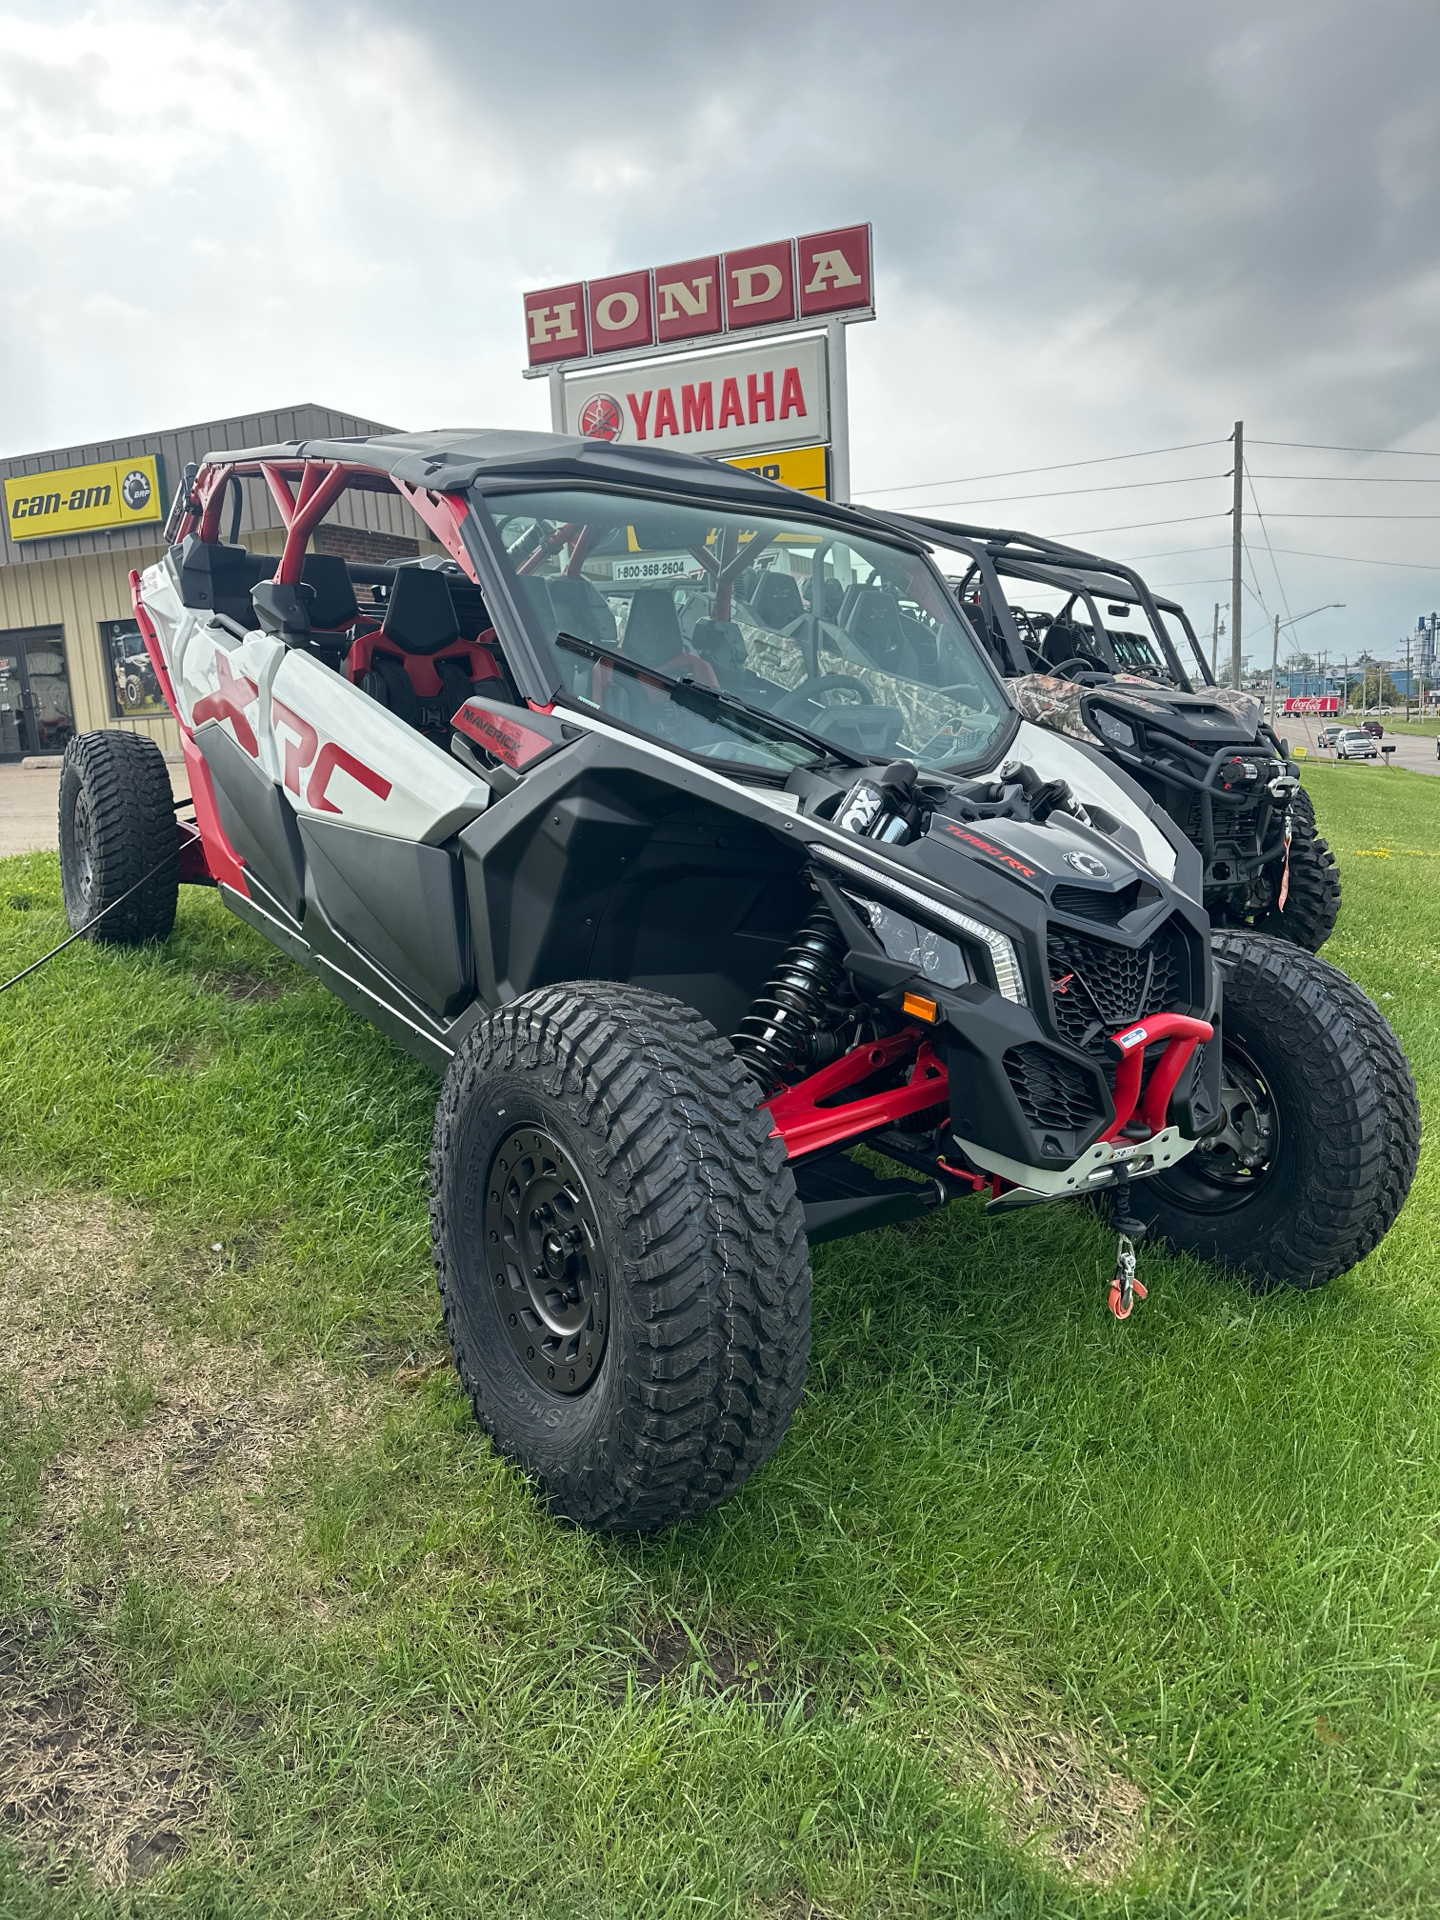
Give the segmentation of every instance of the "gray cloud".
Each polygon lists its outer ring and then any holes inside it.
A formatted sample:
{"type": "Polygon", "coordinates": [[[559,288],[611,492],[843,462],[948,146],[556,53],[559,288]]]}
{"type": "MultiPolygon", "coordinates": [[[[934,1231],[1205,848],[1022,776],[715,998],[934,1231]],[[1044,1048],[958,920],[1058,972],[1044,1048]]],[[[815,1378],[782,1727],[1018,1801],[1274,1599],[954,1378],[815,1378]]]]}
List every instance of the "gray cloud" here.
{"type": "MultiPolygon", "coordinates": [[[[1238,415],[1262,438],[1440,446],[1440,225],[1431,99],[1440,17],[1429,0],[1161,8],[1135,0],[973,6],[737,3],[715,11],[649,3],[491,7],[441,0],[421,12],[384,1],[191,5],[118,0],[85,11],[10,7],[0,19],[0,106],[16,158],[0,227],[10,267],[0,291],[0,398],[14,449],[310,396],[396,420],[543,420],[543,396],[518,378],[520,289],[865,217],[875,221],[881,321],[852,336],[855,468],[861,484],[958,476],[1223,436],[1238,415]]],[[[1276,546],[1440,563],[1439,522],[1285,520],[1282,511],[1440,511],[1440,488],[1265,484],[1276,546]]],[[[1380,647],[1440,592],[1440,577],[1287,557],[1280,562],[1291,608],[1345,598],[1356,635],[1380,647]]],[[[1059,533],[1223,510],[1226,483],[995,507],[1059,533]]],[[[1106,537],[1133,556],[1224,541],[1215,519],[1106,537]]],[[[1093,484],[1221,471],[1222,449],[1088,475],[1093,484]]],[[[1207,583],[1227,564],[1219,551],[1157,562],[1158,577],[1207,583]]],[[[1256,450],[1256,472],[1348,471],[1358,463],[1256,450]]]]}

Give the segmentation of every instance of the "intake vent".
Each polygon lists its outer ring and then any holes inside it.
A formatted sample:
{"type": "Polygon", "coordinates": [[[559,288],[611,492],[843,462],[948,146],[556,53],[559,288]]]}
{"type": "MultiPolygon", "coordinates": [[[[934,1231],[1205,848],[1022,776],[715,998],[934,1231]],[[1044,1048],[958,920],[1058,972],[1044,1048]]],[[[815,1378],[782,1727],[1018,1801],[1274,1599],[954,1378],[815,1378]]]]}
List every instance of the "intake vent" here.
{"type": "Polygon", "coordinates": [[[1051,905],[1056,912],[1113,926],[1137,906],[1141,884],[1138,880],[1115,892],[1103,892],[1096,889],[1067,884],[1056,885],[1051,896],[1051,905]]]}
{"type": "Polygon", "coordinates": [[[1081,1132],[1089,1129],[1103,1112],[1092,1077],[1077,1065],[1033,1042],[1009,1049],[1003,1056],[1003,1066],[1024,1116],[1032,1128],[1081,1132]]]}
{"type": "Polygon", "coordinates": [[[1137,949],[1052,926],[1047,947],[1053,1012],[1058,1031],[1071,1045],[1099,1056],[1107,1034],[1147,1013],[1188,1008],[1191,999],[1189,958],[1184,931],[1171,919],[1151,939],[1137,949]]]}

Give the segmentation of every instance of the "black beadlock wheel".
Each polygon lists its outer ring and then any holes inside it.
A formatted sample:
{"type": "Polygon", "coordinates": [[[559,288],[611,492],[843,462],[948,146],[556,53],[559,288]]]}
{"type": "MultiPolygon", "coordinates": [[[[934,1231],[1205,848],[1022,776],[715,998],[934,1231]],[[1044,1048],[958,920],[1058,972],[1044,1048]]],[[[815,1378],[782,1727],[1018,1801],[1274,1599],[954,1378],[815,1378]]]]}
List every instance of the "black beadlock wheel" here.
{"type": "Polygon", "coordinates": [[[59,791],[59,844],[63,899],[70,928],[96,943],[130,946],[167,939],[175,920],[179,880],[179,842],[170,777],[160,747],[149,737],[118,730],[79,734],[68,743],[63,760],[59,791]],[[137,886],[129,901],[98,918],[104,910],[137,886]]]}
{"type": "MultiPolygon", "coordinates": [[[[1254,919],[1254,930],[1278,937],[1311,952],[1318,952],[1335,927],[1341,905],[1341,884],[1337,862],[1325,839],[1317,833],[1313,804],[1303,788],[1295,795],[1286,904],[1282,910],[1277,904],[1254,919]]],[[[1277,900],[1282,868],[1277,866],[1273,875],[1277,900]]]]}
{"type": "Polygon", "coordinates": [[[621,984],[587,982],[536,990],[489,1017],[466,1041],[448,1070],[437,1110],[431,1165],[432,1237],[444,1317],[458,1371],[477,1419],[501,1451],[535,1477],[555,1511],[594,1531],[653,1531],[702,1512],[731,1495],[777,1447],[801,1398],[810,1341],[810,1274],[801,1208],[782,1145],[732,1049],[697,1012],[659,994],[621,984]]]}
{"type": "Polygon", "coordinates": [[[1416,1170],[1420,1127],[1418,1101],[1408,1063],[1388,1022],[1357,986],[1325,961],[1286,942],[1241,930],[1211,934],[1214,957],[1223,970],[1223,1125],[1167,1172],[1131,1185],[1129,1205],[1154,1235],[1175,1247],[1246,1274],[1256,1292],[1283,1285],[1311,1289],[1348,1270],[1380,1243],[1400,1210],[1416,1170]]]}

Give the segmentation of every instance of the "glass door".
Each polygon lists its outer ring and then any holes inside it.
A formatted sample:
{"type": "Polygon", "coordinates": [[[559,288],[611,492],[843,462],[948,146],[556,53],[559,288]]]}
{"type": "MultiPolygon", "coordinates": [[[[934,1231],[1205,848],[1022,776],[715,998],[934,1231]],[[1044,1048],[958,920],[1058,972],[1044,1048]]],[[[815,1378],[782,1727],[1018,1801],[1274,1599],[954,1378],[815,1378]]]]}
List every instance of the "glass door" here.
{"type": "Polygon", "coordinates": [[[25,755],[61,752],[75,731],[64,632],[60,627],[0,632],[0,759],[14,759],[25,755]]]}

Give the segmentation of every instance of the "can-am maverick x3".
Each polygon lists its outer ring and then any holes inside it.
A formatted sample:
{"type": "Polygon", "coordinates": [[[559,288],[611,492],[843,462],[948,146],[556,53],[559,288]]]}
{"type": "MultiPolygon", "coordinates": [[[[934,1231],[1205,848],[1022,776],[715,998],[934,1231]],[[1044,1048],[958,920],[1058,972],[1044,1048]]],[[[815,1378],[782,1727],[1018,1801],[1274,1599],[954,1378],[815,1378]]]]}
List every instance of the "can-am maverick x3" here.
{"type": "MultiPolygon", "coordinates": [[[[808,1243],[911,1217],[984,1190],[992,1208],[1109,1194],[1118,1226],[1230,1264],[1259,1285],[1317,1286],[1368,1253],[1394,1220],[1415,1166],[1417,1109],[1405,1059],[1376,1007],[1325,962],[1244,930],[1211,940],[1194,848],[1134,782],[1084,745],[1028,723],[1014,708],[918,539],[703,459],[538,434],[457,432],[298,443],[210,455],[176,498],[165,556],[132,580],[137,619],[184,745],[197,824],[176,826],[160,751],[138,735],[92,732],[68,750],[61,785],[62,874],[71,924],[121,944],[168,934],[180,879],[215,883],[227,906],[442,1074],[431,1165],[432,1234],[446,1325],[477,1419],[568,1516],[595,1529],[652,1529],[700,1512],[738,1487],[778,1444],[802,1392],[810,1339],[808,1243]],[[441,549],[417,562],[363,566],[306,548],[344,489],[400,495],[441,549]],[[287,526],[278,561],[221,539],[225,507],[246,481],[267,486],[287,526]],[[912,1172],[885,1180],[847,1155],[874,1146],[912,1172]]],[[[1111,1298],[1122,1314],[1134,1296],[1123,1257],[1111,1298]]]]}
{"type": "Polygon", "coordinates": [[[1262,703],[1251,694],[1217,686],[1184,607],[1153,592],[1129,566],[1034,535],[885,513],[886,523],[906,527],[969,562],[953,583],[973,626],[1027,717],[1098,746],[1164,807],[1202,854],[1205,902],[1214,926],[1248,925],[1317,952],[1334,928],[1340,905],[1340,877],[1286,744],[1264,720],[1262,703]],[[1018,604],[1027,586],[1049,589],[1062,604],[1052,612],[1018,604]],[[1142,611],[1149,633],[1127,625],[1134,609],[1142,611]],[[1188,643],[1191,666],[1175,643],[1178,635],[1188,643]]]}

